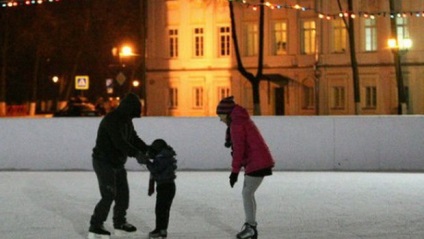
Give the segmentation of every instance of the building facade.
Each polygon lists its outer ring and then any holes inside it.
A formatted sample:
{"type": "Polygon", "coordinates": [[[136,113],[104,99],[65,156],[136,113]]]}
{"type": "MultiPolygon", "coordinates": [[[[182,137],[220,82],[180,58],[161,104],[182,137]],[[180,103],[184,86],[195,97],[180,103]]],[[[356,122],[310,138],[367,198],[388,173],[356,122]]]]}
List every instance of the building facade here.
{"type": "MultiPolygon", "coordinates": [[[[262,3],[258,0],[233,1],[236,31],[243,65],[251,74],[256,74],[258,61],[259,11],[261,4],[265,6],[263,79],[260,84],[260,104],[262,115],[354,115],[399,114],[398,94],[399,78],[396,69],[400,69],[408,114],[424,114],[424,55],[424,40],[420,37],[424,29],[424,0],[410,0],[396,1],[391,5],[389,0],[355,0],[350,11],[345,1],[341,1],[341,10],[336,0],[276,0],[262,3]],[[349,42],[349,32],[346,25],[353,22],[358,78],[357,89],[359,100],[355,98],[355,89],[349,42]],[[411,39],[412,45],[409,49],[393,50],[388,47],[388,41],[393,35],[394,27],[398,40],[411,39]],[[394,51],[399,53],[400,64],[395,68],[394,51]]],[[[234,95],[237,103],[253,111],[252,85],[239,73],[231,33],[231,21],[228,0],[149,0],[148,5],[148,25],[146,60],[146,70],[147,114],[154,116],[215,116],[216,105],[223,97],[234,95]]]]}

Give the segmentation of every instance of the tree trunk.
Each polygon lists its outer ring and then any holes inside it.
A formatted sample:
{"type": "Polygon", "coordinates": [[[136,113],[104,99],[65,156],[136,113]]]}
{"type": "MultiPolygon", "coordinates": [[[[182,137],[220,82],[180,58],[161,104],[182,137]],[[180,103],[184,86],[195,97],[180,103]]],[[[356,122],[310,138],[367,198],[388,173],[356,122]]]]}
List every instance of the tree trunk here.
{"type": "Polygon", "coordinates": [[[0,11],[1,21],[4,28],[4,35],[2,40],[1,51],[1,60],[0,87],[0,117],[2,116],[6,116],[7,112],[6,107],[6,80],[7,76],[6,72],[7,68],[7,50],[9,46],[9,31],[7,11],[2,11],[1,13],[0,11]]]}
{"type": "Polygon", "coordinates": [[[256,76],[252,82],[252,83],[254,110],[253,114],[256,115],[261,115],[260,98],[260,82],[263,77],[263,62],[264,40],[264,10],[265,12],[264,0],[261,0],[260,10],[259,21],[259,28],[258,55],[258,68],[256,76]]]}
{"type": "MultiPolygon", "coordinates": [[[[83,36],[81,44],[79,44],[78,49],[74,58],[74,60],[72,70],[69,74],[67,81],[65,95],[65,99],[69,99],[70,98],[75,86],[75,77],[78,73],[79,66],[81,58],[84,52],[84,49],[87,44],[87,38],[83,36]]],[[[83,28],[84,36],[87,36],[91,28],[91,17],[92,5],[91,5],[89,0],[87,2],[87,6],[85,7],[84,16],[84,23],[83,28]]]]}
{"type": "Polygon", "coordinates": [[[259,38],[258,45],[259,43],[258,50],[259,50],[258,55],[258,63],[257,72],[256,76],[246,70],[242,62],[237,38],[236,29],[235,19],[233,6],[233,2],[229,1],[230,14],[231,22],[231,27],[233,43],[235,51],[238,71],[250,82],[252,86],[253,108],[253,115],[261,115],[259,83],[263,77],[263,49],[264,27],[264,0],[261,0],[260,8],[259,25],[259,38]]]}
{"type": "Polygon", "coordinates": [[[75,82],[74,84],[75,78],[76,74],[77,76],[77,71],[79,67],[79,62],[82,54],[82,50],[80,49],[79,49],[76,56],[75,55],[72,71],[68,73],[68,75],[66,85],[66,89],[64,93],[64,99],[70,99],[71,95],[71,94],[75,88],[75,82]]]}
{"type": "Polygon", "coordinates": [[[147,18],[148,12],[148,0],[140,0],[140,4],[141,26],[140,32],[141,52],[140,66],[141,70],[140,79],[140,97],[142,101],[143,105],[142,113],[145,117],[148,113],[147,108],[147,89],[146,68],[146,61],[147,51],[146,53],[147,47],[146,49],[147,41],[147,30],[148,25],[147,22],[148,16],[147,18]]]}
{"type": "MultiPolygon", "coordinates": [[[[348,31],[349,37],[350,53],[352,72],[354,89],[355,115],[360,115],[361,113],[360,91],[360,83],[356,53],[355,39],[354,28],[354,19],[351,17],[349,17],[348,31]]],[[[349,12],[353,12],[353,5],[352,0],[348,0],[348,8],[349,12]]]]}
{"type": "Polygon", "coordinates": [[[36,113],[36,103],[37,99],[38,81],[38,77],[40,62],[40,51],[38,47],[37,47],[34,65],[32,80],[32,88],[30,100],[30,105],[28,114],[33,117],[36,113]]]}
{"type": "MultiPolygon", "coordinates": [[[[392,49],[394,61],[396,76],[396,80],[398,91],[398,115],[402,115],[407,113],[407,109],[405,89],[403,80],[403,76],[401,64],[401,55],[399,51],[399,49],[392,49]]],[[[391,32],[391,38],[396,40],[399,45],[399,40],[397,34],[396,18],[390,18],[391,32]]],[[[395,12],[395,5],[394,0],[390,0],[390,12],[395,12]]]]}
{"type": "Polygon", "coordinates": [[[259,97],[259,81],[254,81],[252,82],[253,100],[254,107],[253,110],[253,115],[261,115],[260,101],[259,97]]]}
{"type": "MultiPolygon", "coordinates": [[[[354,106],[356,116],[361,114],[360,93],[360,82],[356,54],[355,37],[354,30],[355,32],[354,25],[354,20],[349,14],[347,22],[345,18],[343,18],[348,34],[348,35],[350,54],[352,73],[352,78],[354,98],[354,106]]],[[[353,12],[353,4],[352,0],[348,0],[348,12],[351,13],[353,12]]],[[[338,5],[341,12],[343,12],[343,8],[342,8],[340,0],[337,0],[338,5]]]]}

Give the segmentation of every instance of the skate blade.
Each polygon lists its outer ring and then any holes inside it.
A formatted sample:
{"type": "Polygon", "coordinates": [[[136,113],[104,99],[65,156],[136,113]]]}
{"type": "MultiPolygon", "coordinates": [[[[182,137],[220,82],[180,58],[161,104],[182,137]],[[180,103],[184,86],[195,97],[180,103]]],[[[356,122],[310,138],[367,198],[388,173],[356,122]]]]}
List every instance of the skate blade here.
{"type": "Polygon", "coordinates": [[[239,235],[235,236],[238,238],[236,239],[257,239],[257,235],[253,234],[253,235],[246,234],[248,235],[239,235]]]}
{"type": "Polygon", "coordinates": [[[89,233],[87,238],[90,239],[110,239],[110,236],[108,235],[103,235],[97,234],[90,232],[89,233]]]}

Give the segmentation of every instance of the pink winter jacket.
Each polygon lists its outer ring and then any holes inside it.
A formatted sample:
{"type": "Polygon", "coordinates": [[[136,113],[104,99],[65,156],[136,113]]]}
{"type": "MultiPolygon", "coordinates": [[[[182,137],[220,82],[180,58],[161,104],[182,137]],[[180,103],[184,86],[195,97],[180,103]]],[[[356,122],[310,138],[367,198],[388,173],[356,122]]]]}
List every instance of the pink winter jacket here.
{"type": "Polygon", "coordinates": [[[238,105],[236,105],[233,109],[230,115],[231,119],[230,130],[231,138],[233,149],[232,172],[238,174],[243,166],[246,174],[248,174],[266,168],[274,167],[274,161],[271,155],[270,151],[258,129],[245,109],[238,105]]]}

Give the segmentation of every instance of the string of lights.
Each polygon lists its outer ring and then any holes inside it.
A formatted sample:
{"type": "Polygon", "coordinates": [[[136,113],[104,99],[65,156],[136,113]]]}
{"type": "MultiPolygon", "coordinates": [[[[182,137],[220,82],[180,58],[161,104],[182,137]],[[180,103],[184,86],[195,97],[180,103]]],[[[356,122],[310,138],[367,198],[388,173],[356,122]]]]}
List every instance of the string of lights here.
{"type": "MultiPolygon", "coordinates": [[[[269,2],[259,3],[252,3],[251,1],[243,0],[229,0],[227,1],[237,2],[243,4],[248,8],[250,8],[255,11],[262,5],[271,9],[291,9],[303,11],[313,11],[317,13],[319,18],[324,19],[330,20],[342,17],[347,17],[354,18],[358,17],[369,18],[373,19],[377,17],[392,17],[390,18],[400,17],[404,18],[409,17],[424,17],[424,11],[412,11],[392,12],[388,11],[370,12],[358,11],[360,12],[352,12],[346,11],[335,14],[333,13],[325,13],[317,10],[313,8],[302,6],[298,4],[277,4],[269,2]]],[[[13,7],[24,6],[37,5],[45,3],[50,3],[59,2],[62,0],[12,0],[6,1],[2,0],[4,1],[0,1],[0,7],[13,7]]]]}
{"type": "Polygon", "coordinates": [[[17,0],[14,0],[10,1],[0,1],[0,5],[2,8],[13,7],[23,6],[38,5],[45,3],[53,3],[62,1],[60,0],[23,0],[19,1],[17,0]]]}
{"type": "Polygon", "coordinates": [[[293,5],[284,3],[285,4],[274,4],[269,2],[261,3],[253,3],[246,0],[228,0],[231,2],[238,2],[243,4],[247,6],[246,7],[254,9],[252,10],[257,10],[258,7],[262,5],[263,5],[271,9],[292,9],[304,11],[308,11],[315,10],[315,9],[302,6],[298,4],[293,5]]]}
{"type": "Polygon", "coordinates": [[[420,11],[412,11],[392,12],[388,11],[368,12],[362,11],[356,12],[344,11],[336,14],[332,13],[325,13],[313,8],[302,6],[298,4],[286,4],[288,3],[281,4],[277,4],[269,2],[260,3],[244,0],[227,0],[233,2],[238,2],[255,11],[261,6],[267,7],[273,10],[276,9],[291,9],[303,11],[313,11],[317,13],[319,18],[322,19],[330,20],[343,17],[358,18],[356,17],[369,18],[373,19],[377,17],[388,17],[392,18],[399,17],[397,18],[416,17],[424,17],[424,10],[420,11]]]}

